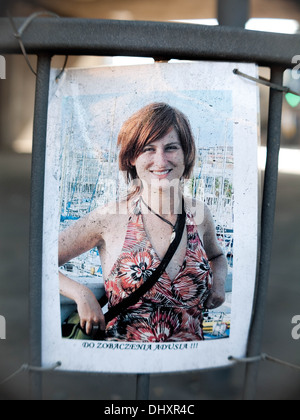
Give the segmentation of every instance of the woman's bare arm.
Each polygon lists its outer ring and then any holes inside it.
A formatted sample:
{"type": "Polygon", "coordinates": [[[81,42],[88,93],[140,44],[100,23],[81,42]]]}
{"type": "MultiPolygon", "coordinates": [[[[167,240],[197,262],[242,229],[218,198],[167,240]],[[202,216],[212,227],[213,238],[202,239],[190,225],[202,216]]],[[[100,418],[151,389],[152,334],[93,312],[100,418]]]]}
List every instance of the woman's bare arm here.
{"type": "Polygon", "coordinates": [[[104,225],[103,227],[103,218],[98,210],[95,211],[80,219],[74,223],[68,228],[61,232],[59,236],[59,267],[77,256],[86,252],[95,247],[100,247],[103,240],[104,225]]]}
{"type": "Polygon", "coordinates": [[[211,213],[207,206],[204,206],[204,233],[203,237],[205,250],[210,263],[213,275],[213,284],[210,295],[205,303],[205,308],[210,309],[217,308],[223,304],[225,300],[225,285],[228,269],[227,260],[218,242],[216,235],[216,230],[214,222],[211,213]]]}
{"type": "MultiPolygon", "coordinates": [[[[59,252],[58,261],[59,267],[77,256],[82,254],[95,247],[100,247],[103,239],[103,219],[99,216],[99,212],[94,211],[84,218],[80,219],[67,229],[61,232],[59,239],[59,252]]],[[[86,330],[86,334],[91,334],[93,326],[97,326],[104,330],[105,326],[104,316],[100,306],[94,294],[85,286],[67,277],[60,272],[59,274],[60,288],[60,293],[76,302],[80,320],[81,327],[86,330]]]]}
{"type": "Polygon", "coordinates": [[[65,276],[61,273],[59,273],[60,291],[61,294],[75,301],[77,305],[77,308],[80,319],[80,324],[81,328],[85,330],[88,335],[91,335],[93,331],[93,326],[99,328],[104,331],[105,329],[105,321],[103,313],[101,308],[95,296],[91,290],[87,287],[65,276]]]}

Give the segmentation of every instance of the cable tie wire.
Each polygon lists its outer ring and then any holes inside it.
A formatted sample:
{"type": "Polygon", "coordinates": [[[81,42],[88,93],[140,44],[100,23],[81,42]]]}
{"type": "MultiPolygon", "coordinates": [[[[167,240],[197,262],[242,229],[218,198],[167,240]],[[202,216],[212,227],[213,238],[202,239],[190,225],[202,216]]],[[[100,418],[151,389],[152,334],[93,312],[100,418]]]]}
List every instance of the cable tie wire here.
{"type": "MultiPolygon", "coordinates": [[[[59,18],[60,16],[52,12],[47,11],[37,12],[34,13],[29,16],[19,29],[17,28],[15,23],[9,11],[7,11],[7,14],[11,24],[14,31],[14,36],[17,40],[19,43],[22,53],[23,54],[27,64],[34,75],[37,76],[37,73],[33,68],[31,64],[23,41],[22,36],[24,32],[28,27],[32,21],[38,17],[43,16],[50,16],[54,17],[59,18]]],[[[66,56],[63,66],[61,71],[56,78],[57,82],[61,77],[65,70],[67,64],[68,58],[68,56],[66,56]]]]}
{"type": "Polygon", "coordinates": [[[239,363],[254,363],[262,361],[268,361],[282,365],[291,368],[295,370],[300,370],[300,366],[299,365],[295,365],[290,363],[273,357],[265,353],[260,354],[260,355],[252,357],[239,358],[232,356],[228,356],[228,360],[239,363]]]}
{"type": "Polygon", "coordinates": [[[31,366],[28,364],[24,364],[15,372],[1,382],[0,385],[1,386],[3,385],[12,379],[19,374],[25,371],[30,372],[48,372],[53,371],[62,365],[62,363],[60,362],[56,362],[56,363],[49,367],[41,367],[31,366]]]}
{"type": "Polygon", "coordinates": [[[290,93],[297,96],[300,96],[300,93],[293,90],[286,86],[279,85],[271,82],[267,79],[262,77],[257,78],[246,74],[242,72],[237,69],[234,69],[233,72],[236,75],[243,77],[256,83],[262,84],[276,90],[286,93],[290,93]]]}

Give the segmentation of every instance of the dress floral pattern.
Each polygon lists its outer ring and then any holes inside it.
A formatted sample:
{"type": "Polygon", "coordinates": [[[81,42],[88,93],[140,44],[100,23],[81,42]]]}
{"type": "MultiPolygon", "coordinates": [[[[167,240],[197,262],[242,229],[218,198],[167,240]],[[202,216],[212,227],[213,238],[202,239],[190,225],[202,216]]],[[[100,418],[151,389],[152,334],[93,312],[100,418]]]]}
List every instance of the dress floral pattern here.
{"type": "MultiPolygon", "coordinates": [[[[108,323],[106,330],[106,340],[121,341],[156,342],[198,341],[203,339],[202,319],[203,305],[209,294],[212,284],[212,272],[204,249],[191,213],[187,212],[186,224],[187,228],[187,246],[185,258],[179,273],[172,281],[165,271],[153,288],[144,295],[137,304],[128,308],[126,312],[118,316],[108,323]]],[[[159,266],[160,260],[152,246],[145,231],[141,213],[131,215],[128,225],[126,236],[122,251],[105,283],[105,287],[109,307],[114,306],[134,291],[151,276],[152,272],[159,266]]]]}

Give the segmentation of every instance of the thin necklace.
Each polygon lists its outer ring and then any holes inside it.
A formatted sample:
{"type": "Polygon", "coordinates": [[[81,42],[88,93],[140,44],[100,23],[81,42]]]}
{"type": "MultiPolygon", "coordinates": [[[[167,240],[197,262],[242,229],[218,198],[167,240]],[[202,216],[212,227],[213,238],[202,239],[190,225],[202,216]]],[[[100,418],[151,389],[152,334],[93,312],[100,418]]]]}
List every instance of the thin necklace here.
{"type": "Polygon", "coordinates": [[[176,230],[178,222],[178,216],[175,225],[174,225],[168,220],[163,217],[157,213],[146,203],[142,197],[141,195],[140,198],[140,199],[142,202],[148,209],[151,212],[163,221],[172,227],[172,231],[173,231],[171,236],[170,243],[172,243],[176,236],[176,230]]]}

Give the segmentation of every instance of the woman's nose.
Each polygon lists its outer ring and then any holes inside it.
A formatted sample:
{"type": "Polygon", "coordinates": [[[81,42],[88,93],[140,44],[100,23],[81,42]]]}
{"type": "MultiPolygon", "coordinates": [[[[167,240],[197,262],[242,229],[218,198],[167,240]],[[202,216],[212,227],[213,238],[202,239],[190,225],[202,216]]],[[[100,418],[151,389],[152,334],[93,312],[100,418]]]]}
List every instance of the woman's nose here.
{"type": "Polygon", "coordinates": [[[164,168],[167,164],[167,156],[164,150],[157,150],[154,157],[155,163],[158,169],[159,168],[164,168]]]}

